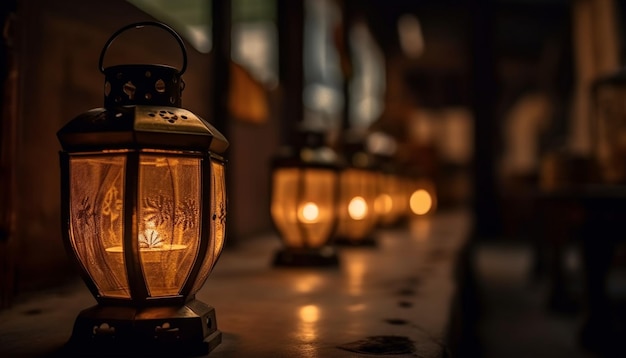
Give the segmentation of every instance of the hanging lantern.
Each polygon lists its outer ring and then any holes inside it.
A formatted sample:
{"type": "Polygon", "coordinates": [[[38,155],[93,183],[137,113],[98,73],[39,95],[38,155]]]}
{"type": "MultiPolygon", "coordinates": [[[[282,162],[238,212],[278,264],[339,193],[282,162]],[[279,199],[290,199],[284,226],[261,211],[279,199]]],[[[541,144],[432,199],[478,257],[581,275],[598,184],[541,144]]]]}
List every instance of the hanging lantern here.
{"type": "Polygon", "coordinates": [[[371,234],[376,225],[376,218],[375,204],[377,193],[377,173],[374,169],[373,156],[366,152],[361,142],[347,142],[343,150],[346,162],[339,174],[338,223],[334,242],[338,244],[366,246],[377,245],[371,234]]]}
{"type": "Polygon", "coordinates": [[[99,304],[81,312],[76,320],[70,343],[80,349],[103,351],[131,350],[138,355],[173,350],[179,353],[205,354],[221,342],[221,333],[217,330],[215,309],[194,298],[215,265],[224,244],[226,205],[223,154],[229,143],[215,128],[193,113],[181,107],[182,79],[187,63],[186,50],[180,37],[168,26],[153,22],[143,22],[126,26],[114,33],[104,46],[98,65],[105,76],[104,107],[85,112],[68,123],[57,134],[63,149],[60,155],[62,179],[62,209],[64,237],[68,252],[75,260],[87,285],[99,304]],[[183,53],[183,67],[179,70],[169,66],[136,64],[102,67],[105,53],[115,38],[128,29],[154,26],[167,31],[176,39],[183,53]]]}
{"type": "Polygon", "coordinates": [[[305,130],[301,134],[300,142],[295,147],[287,147],[273,160],[271,184],[271,217],[285,247],[275,255],[274,264],[278,266],[314,266],[337,265],[339,261],[330,239],[336,227],[336,208],[338,176],[337,171],[337,157],[335,152],[324,144],[323,133],[305,130]]]}

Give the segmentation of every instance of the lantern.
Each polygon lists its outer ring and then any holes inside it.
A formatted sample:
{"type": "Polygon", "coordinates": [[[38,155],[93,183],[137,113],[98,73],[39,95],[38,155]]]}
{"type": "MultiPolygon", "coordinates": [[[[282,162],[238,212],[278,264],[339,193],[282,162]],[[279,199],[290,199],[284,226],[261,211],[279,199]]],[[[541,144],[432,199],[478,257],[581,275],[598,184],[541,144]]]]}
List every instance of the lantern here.
{"type": "Polygon", "coordinates": [[[336,208],[338,175],[337,170],[337,157],[335,152],[324,144],[324,138],[321,132],[304,129],[300,133],[299,143],[295,146],[283,148],[272,164],[271,193],[271,216],[275,226],[283,242],[284,248],[277,252],[273,265],[282,266],[327,266],[337,265],[339,261],[330,239],[336,227],[336,208]]]}
{"type": "Polygon", "coordinates": [[[346,162],[339,174],[338,224],[335,239],[336,244],[375,246],[376,242],[370,235],[376,224],[376,218],[375,203],[377,191],[377,173],[374,169],[373,157],[365,149],[362,143],[348,140],[343,150],[346,162]]]}
{"type": "Polygon", "coordinates": [[[137,356],[172,349],[178,352],[207,353],[221,342],[221,333],[217,330],[215,309],[194,298],[219,258],[225,239],[226,192],[223,154],[229,143],[217,130],[197,115],[181,107],[182,79],[187,63],[186,50],[180,37],[168,26],[153,22],[141,22],[124,27],[112,35],[101,52],[99,66],[105,76],[104,93],[104,108],[93,109],[78,116],[63,127],[57,134],[63,149],[60,155],[62,178],[62,223],[67,250],[75,260],[87,285],[99,304],[81,312],[75,322],[70,344],[82,349],[117,350],[133,350],[137,356]],[[165,65],[119,65],[103,68],[105,52],[116,37],[126,30],[154,25],[175,37],[183,52],[183,67],[179,70],[165,65]]]}
{"type": "Polygon", "coordinates": [[[612,184],[626,184],[626,68],[615,73],[597,79],[593,84],[593,95],[595,111],[595,156],[599,169],[601,181],[612,184]]]}

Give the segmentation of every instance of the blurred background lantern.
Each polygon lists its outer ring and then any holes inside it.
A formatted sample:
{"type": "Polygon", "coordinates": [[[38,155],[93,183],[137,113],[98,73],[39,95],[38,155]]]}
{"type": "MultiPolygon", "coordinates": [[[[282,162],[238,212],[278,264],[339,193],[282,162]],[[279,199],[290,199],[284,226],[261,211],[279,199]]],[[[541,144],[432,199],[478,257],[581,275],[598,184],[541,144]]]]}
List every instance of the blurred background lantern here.
{"type": "Polygon", "coordinates": [[[342,151],[344,162],[339,175],[338,225],[334,240],[335,244],[359,245],[376,245],[375,241],[371,234],[376,224],[375,202],[377,194],[377,186],[378,174],[375,170],[374,160],[372,155],[366,151],[364,142],[358,138],[348,133],[344,141],[342,151]]]}
{"type": "Polygon", "coordinates": [[[336,153],[325,144],[324,133],[303,127],[298,131],[298,140],[296,145],[283,147],[272,163],[271,185],[271,217],[285,247],[276,253],[273,265],[282,266],[316,266],[337,265],[339,261],[335,249],[330,240],[336,227],[337,215],[336,211],[338,176],[338,159],[336,153]]]}
{"type": "Polygon", "coordinates": [[[595,154],[600,173],[600,179],[606,183],[621,184],[626,183],[626,68],[617,72],[598,78],[593,85],[593,96],[595,108],[595,154]]]}
{"type": "Polygon", "coordinates": [[[382,132],[372,132],[367,139],[367,150],[374,156],[377,163],[377,192],[374,204],[378,226],[390,226],[397,223],[401,214],[401,202],[406,196],[399,178],[394,156],[397,149],[397,141],[392,136],[382,132]]]}
{"type": "Polygon", "coordinates": [[[207,353],[221,342],[221,333],[217,330],[215,309],[194,298],[215,265],[224,244],[226,205],[223,154],[229,143],[215,128],[193,113],[180,107],[184,83],[181,77],[187,66],[187,54],[182,40],[171,28],[157,22],[144,22],[125,26],[113,34],[102,50],[99,66],[105,76],[104,93],[104,108],[93,109],[78,116],[62,128],[57,134],[63,148],[60,154],[62,179],[62,210],[64,235],[68,252],[76,261],[86,283],[99,304],[81,312],[75,322],[71,344],[81,350],[136,350],[136,354],[161,352],[170,348],[178,352],[207,353]],[[104,55],[111,44],[123,31],[152,25],[168,32],[178,41],[184,56],[181,70],[163,65],[133,64],[103,67],[104,55]]]}

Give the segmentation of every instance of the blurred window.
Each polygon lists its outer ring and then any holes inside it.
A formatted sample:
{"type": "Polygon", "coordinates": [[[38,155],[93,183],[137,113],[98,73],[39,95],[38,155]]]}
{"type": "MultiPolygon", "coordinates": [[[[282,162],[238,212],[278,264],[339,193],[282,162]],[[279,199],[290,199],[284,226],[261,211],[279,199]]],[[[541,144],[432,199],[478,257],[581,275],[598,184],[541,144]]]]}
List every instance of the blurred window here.
{"type": "Polygon", "coordinates": [[[362,22],[357,22],[350,30],[349,39],[353,70],[353,76],[349,87],[350,105],[350,120],[351,126],[359,128],[366,128],[379,118],[384,108],[385,76],[385,67],[384,56],[380,48],[374,39],[367,26],[362,22]]]}
{"type": "Polygon", "coordinates": [[[276,22],[277,14],[276,0],[232,0],[232,42],[231,55],[233,60],[246,68],[254,78],[269,88],[277,87],[278,81],[278,38],[276,22]]]}
{"type": "Polygon", "coordinates": [[[212,47],[211,38],[211,0],[179,0],[175,1],[167,0],[129,0],[127,1],[156,19],[169,25],[191,44],[199,53],[209,53],[212,47]]]}
{"type": "Polygon", "coordinates": [[[335,126],[339,123],[343,107],[343,75],[341,71],[338,53],[334,36],[341,20],[341,12],[337,5],[331,0],[305,0],[304,41],[304,78],[303,101],[305,109],[305,121],[328,129],[335,126]]]}

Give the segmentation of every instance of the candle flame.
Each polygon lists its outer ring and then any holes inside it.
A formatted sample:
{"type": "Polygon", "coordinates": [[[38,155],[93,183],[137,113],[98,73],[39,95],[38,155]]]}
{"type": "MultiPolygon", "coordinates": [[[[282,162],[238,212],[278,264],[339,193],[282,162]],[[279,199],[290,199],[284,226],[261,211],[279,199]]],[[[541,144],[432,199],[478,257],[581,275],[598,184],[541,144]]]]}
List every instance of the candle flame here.
{"type": "Polygon", "coordinates": [[[314,223],[318,221],[319,215],[319,209],[317,205],[311,202],[307,202],[300,209],[298,217],[302,222],[307,223],[314,223]]]}
{"type": "Polygon", "coordinates": [[[355,196],[350,202],[348,206],[348,212],[350,217],[355,220],[362,220],[367,215],[368,211],[368,207],[366,202],[363,197],[359,196],[355,196]]]}
{"type": "Polygon", "coordinates": [[[422,189],[414,191],[409,200],[411,210],[414,214],[419,215],[423,215],[427,213],[431,210],[432,206],[432,198],[428,191],[422,189]]]}

